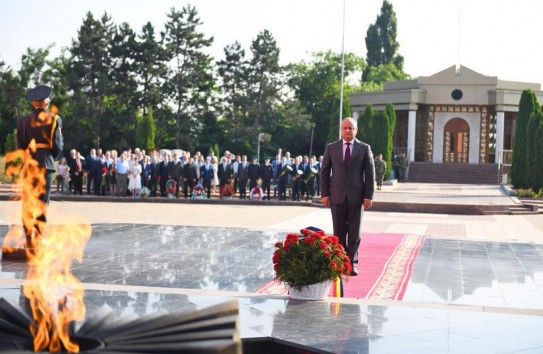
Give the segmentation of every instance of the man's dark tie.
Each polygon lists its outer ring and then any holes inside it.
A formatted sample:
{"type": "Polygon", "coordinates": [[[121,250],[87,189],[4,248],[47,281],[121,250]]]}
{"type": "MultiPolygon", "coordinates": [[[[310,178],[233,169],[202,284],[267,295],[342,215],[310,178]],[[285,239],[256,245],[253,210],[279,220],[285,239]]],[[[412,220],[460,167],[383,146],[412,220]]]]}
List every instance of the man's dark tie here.
{"type": "Polygon", "coordinates": [[[351,153],[350,146],[351,143],[346,143],[347,146],[345,152],[344,163],[345,167],[348,167],[350,162],[351,157],[351,153]]]}

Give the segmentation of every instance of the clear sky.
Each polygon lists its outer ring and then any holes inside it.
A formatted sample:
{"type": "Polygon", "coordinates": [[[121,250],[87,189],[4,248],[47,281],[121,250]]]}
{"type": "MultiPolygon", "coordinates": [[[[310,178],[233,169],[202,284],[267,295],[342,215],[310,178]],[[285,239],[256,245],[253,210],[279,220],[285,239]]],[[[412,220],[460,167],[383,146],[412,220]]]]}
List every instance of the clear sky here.
{"type": "MultiPolygon", "coordinates": [[[[250,43],[261,30],[268,29],[274,35],[281,50],[281,62],[285,64],[308,58],[308,53],[323,50],[341,51],[343,0],[94,0],[90,1],[72,0],[0,0],[0,59],[15,68],[19,67],[20,58],[27,47],[42,48],[55,42],[55,55],[64,47],[69,46],[88,11],[99,17],[106,11],[117,25],[127,21],[138,34],[147,20],[154,24],[156,31],[162,30],[168,10],[172,7],[180,9],[187,4],[195,5],[203,22],[202,31],[215,39],[210,52],[217,59],[223,59],[223,47],[238,40],[249,54],[250,43]]],[[[399,51],[405,58],[404,70],[414,77],[431,75],[459,63],[487,76],[498,76],[501,80],[522,81],[543,84],[543,47],[538,39],[541,34],[543,0],[390,0],[397,15],[399,51]]],[[[346,7],[345,26],[345,50],[366,56],[365,37],[368,26],[376,20],[383,0],[345,0],[346,7]]]]}

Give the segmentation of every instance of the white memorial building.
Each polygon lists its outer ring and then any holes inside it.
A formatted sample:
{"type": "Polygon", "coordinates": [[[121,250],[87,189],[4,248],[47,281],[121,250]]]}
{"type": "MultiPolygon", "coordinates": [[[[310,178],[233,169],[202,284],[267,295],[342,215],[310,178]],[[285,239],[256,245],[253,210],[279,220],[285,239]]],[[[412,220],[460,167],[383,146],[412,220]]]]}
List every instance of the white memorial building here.
{"type": "Polygon", "coordinates": [[[503,164],[510,165],[511,161],[515,124],[521,94],[523,90],[530,89],[535,93],[539,102],[543,102],[543,95],[540,84],[523,82],[504,81],[497,78],[483,75],[463,66],[452,66],[431,76],[423,76],[410,80],[385,82],[381,92],[367,92],[350,94],[350,103],[353,113],[353,118],[357,119],[370,103],[376,111],[384,110],[387,103],[393,104],[396,112],[396,123],[394,139],[395,153],[405,153],[413,168],[418,163],[424,163],[425,168],[429,169],[429,164],[439,164],[438,168],[444,164],[455,164],[456,170],[460,169],[458,164],[479,165],[493,164],[498,168],[503,164]]]}

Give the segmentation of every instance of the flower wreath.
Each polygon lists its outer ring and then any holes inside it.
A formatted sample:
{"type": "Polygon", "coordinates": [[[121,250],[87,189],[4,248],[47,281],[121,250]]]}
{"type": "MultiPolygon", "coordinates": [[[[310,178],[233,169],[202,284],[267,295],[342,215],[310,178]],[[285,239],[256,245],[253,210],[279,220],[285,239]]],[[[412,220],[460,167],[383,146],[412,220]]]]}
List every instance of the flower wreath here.
{"type": "Polygon", "coordinates": [[[280,281],[284,282],[299,290],[305,286],[329,280],[334,280],[342,276],[349,275],[352,269],[351,262],[337,236],[331,235],[326,235],[324,231],[313,228],[305,228],[300,231],[301,234],[289,233],[283,242],[279,241],[275,244],[275,251],[272,259],[274,266],[275,274],[275,278],[280,281]]]}
{"type": "Polygon", "coordinates": [[[168,196],[168,197],[172,198],[175,193],[177,185],[176,181],[172,179],[169,179],[166,183],[166,192],[168,196]]]}
{"type": "Polygon", "coordinates": [[[191,196],[191,199],[205,199],[206,197],[206,193],[204,188],[200,182],[198,182],[198,184],[193,188],[191,196]]]}
{"type": "Polygon", "coordinates": [[[223,187],[222,186],[220,191],[222,196],[228,198],[229,198],[233,197],[234,193],[234,190],[230,182],[226,182],[223,187]]]}
{"type": "Polygon", "coordinates": [[[249,196],[251,200],[257,200],[261,201],[263,198],[263,192],[260,186],[255,186],[250,192],[250,196],[249,196]]]}

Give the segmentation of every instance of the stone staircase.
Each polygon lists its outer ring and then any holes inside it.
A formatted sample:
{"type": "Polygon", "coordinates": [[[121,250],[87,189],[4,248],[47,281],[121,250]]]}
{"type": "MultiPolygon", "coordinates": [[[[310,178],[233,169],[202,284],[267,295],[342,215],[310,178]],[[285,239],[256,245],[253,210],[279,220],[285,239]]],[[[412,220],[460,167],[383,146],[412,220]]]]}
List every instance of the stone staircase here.
{"type": "Polygon", "coordinates": [[[513,215],[541,214],[543,214],[543,199],[523,198],[519,198],[520,204],[513,206],[509,207],[509,213],[513,215]]]}
{"type": "Polygon", "coordinates": [[[408,182],[433,183],[473,184],[485,184],[496,185],[501,183],[501,172],[496,164],[471,164],[449,163],[410,162],[408,176],[408,182]]]}

